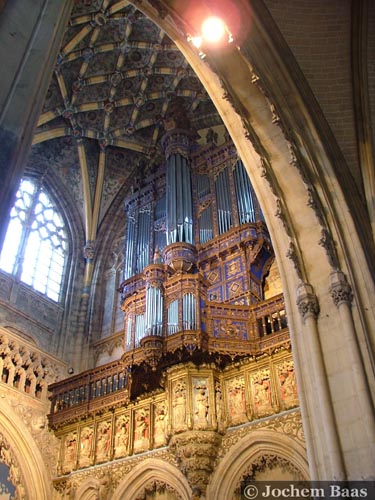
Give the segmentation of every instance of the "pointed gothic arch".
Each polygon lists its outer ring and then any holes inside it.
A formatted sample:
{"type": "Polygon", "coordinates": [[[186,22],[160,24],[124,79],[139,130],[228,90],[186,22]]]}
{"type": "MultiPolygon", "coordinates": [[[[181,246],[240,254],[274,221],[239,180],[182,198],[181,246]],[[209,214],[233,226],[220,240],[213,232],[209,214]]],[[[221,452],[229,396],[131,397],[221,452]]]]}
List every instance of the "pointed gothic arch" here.
{"type": "MultiPolygon", "coordinates": [[[[311,476],[323,478],[345,478],[349,469],[360,475],[359,463],[345,452],[346,424],[339,419],[342,400],[356,393],[359,410],[355,433],[365,428],[370,443],[375,440],[374,411],[374,397],[369,387],[372,372],[375,337],[368,325],[375,323],[375,309],[371,297],[375,296],[373,273],[373,247],[370,227],[362,203],[342,154],[305,78],[282,36],[261,0],[252,1],[249,10],[241,0],[232,1],[232,7],[239,9],[243,27],[251,26],[238,43],[216,51],[210,50],[204,62],[187,39],[191,24],[191,13],[175,5],[169,10],[154,2],[143,2],[138,8],[163,29],[182,52],[208,92],[236,146],[238,152],[249,174],[271,235],[282,281],[294,354],[311,476]],[[344,366],[347,394],[336,390],[335,380],[344,366]],[[356,311],[351,311],[354,294],[356,311]],[[357,370],[354,377],[351,368],[354,364],[357,370]],[[325,437],[321,439],[321,428],[325,437]],[[340,368],[337,364],[338,351],[340,368]]],[[[367,448],[363,468],[372,460],[372,452],[367,448]]]]}
{"type": "Polygon", "coordinates": [[[207,494],[208,499],[222,500],[232,498],[235,490],[239,487],[241,482],[252,467],[261,470],[264,459],[272,466],[280,465],[290,470],[290,473],[295,475],[298,480],[309,480],[309,468],[304,448],[298,441],[289,435],[269,430],[259,430],[249,431],[225,456],[212,476],[208,489],[207,494]]]}
{"type": "Polygon", "coordinates": [[[133,500],[143,493],[146,487],[155,481],[161,484],[164,484],[172,490],[176,492],[182,500],[189,500],[191,497],[191,490],[186,478],[175,466],[165,461],[158,459],[151,458],[140,462],[120,483],[113,494],[112,500],[133,500]]]}
{"type": "Polygon", "coordinates": [[[23,493],[25,497],[31,500],[50,500],[51,496],[51,483],[50,478],[45,467],[41,452],[24,423],[16,413],[9,406],[3,404],[0,409],[0,425],[1,447],[6,449],[6,455],[10,457],[11,462],[7,464],[2,452],[2,458],[5,464],[14,468],[14,476],[17,483],[15,486],[19,493],[23,493]]]}

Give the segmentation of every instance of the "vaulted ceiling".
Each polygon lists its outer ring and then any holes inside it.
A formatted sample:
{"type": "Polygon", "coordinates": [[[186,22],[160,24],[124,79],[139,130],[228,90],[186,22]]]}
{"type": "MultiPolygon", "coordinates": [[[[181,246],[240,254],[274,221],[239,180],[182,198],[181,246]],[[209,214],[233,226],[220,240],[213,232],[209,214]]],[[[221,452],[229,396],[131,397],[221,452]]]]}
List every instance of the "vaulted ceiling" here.
{"type": "Polygon", "coordinates": [[[163,134],[163,121],[171,101],[180,100],[179,104],[185,108],[192,128],[197,131],[220,125],[221,120],[202,85],[178,49],[163,31],[126,0],[79,0],[75,3],[51,81],[35,135],[28,168],[36,167],[40,170],[53,169],[68,186],[86,223],[86,240],[94,240],[98,226],[116,195],[127,185],[130,189],[134,178],[146,175],[164,157],[160,148],[160,140],[163,134]]]}

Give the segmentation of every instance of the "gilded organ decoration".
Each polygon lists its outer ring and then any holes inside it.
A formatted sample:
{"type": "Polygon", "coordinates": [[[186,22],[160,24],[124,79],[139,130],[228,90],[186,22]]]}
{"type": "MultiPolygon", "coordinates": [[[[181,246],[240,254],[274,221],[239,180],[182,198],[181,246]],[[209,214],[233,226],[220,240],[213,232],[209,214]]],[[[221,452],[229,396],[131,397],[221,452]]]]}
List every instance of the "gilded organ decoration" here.
{"type": "Polygon", "coordinates": [[[258,418],[259,417],[273,413],[271,394],[270,372],[269,369],[265,369],[256,373],[251,376],[251,383],[253,394],[253,399],[255,414],[258,418]]]}
{"type": "Polygon", "coordinates": [[[144,451],[149,448],[150,418],[149,410],[145,408],[141,408],[135,411],[134,422],[134,452],[144,451]]]}
{"type": "Polygon", "coordinates": [[[79,456],[79,467],[85,467],[91,465],[92,459],[92,454],[93,438],[94,430],[92,426],[88,427],[84,427],[81,431],[80,435],[79,456]]]}
{"type": "Polygon", "coordinates": [[[167,408],[165,402],[155,404],[154,409],[154,446],[160,446],[164,445],[166,440],[167,420],[167,408]]]}
{"type": "Polygon", "coordinates": [[[286,409],[293,407],[298,405],[298,397],[297,386],[294,367],[293,360],[283,362],[282,364],[276,366],[277,378],[279,386],[280,397],[282,406],[286,409]]]}
{"type": "Polygon", "coordinates": [[[130,419],[129,415],[122,415],[117,417],[115,423],[115,429],[114,452],[114,457],[119,458],[128,455],[129,449],[130,427],[130,419]]]}
{"type": "Polygon", "coordinates": [[[194,407],[193,409],[194,413],[194,427],[198,429],[202,429],[206,428],[209,422],[209,397],[208,393],[207,380],[196,380],[193,386],[194,396],[193,395],[194,407]]]}
{"type": "Polygon", "coordinates": [[[180,431],[186,429],[186,382],[182,380],[178,381],[175,381],[173,387],[173,398],[172,402],[173,416],[173,427],[175,431],[180,431]]]}
{"type": "Polygon", "coordinates": [[[232,424],[236,424],[247,421],[246,407],[245,386],[245,381],[244,376],[239,376],[232,379],[227,382],[228,409],[230,420],[232,424]]]}
{"type": "Polygon", "coordinates": [[[96,442],[96,462],[98,463],[103,462],[109,460],[111,445],[112,426],[110,421],[99,422],[97,429],[96,442]]]}

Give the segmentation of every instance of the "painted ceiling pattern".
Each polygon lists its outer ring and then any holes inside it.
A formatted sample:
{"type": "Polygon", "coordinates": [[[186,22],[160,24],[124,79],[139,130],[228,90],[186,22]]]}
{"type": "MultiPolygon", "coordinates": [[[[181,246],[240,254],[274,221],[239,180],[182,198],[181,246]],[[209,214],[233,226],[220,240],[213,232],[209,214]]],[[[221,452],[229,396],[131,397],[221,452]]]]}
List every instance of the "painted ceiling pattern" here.
{"type": "Polygon", "coordinates": [[[221,120],[202,85],[178,49],[163,31],[126,0],[77,0],[74,6],[36,131],[30,163],[43,163],[54,168],[68,185],[73,186],[73,195],[84,216],[84,210],[94,210],[96,193],[101,190],[99,224],[117,193],[134,176],[145,175],[163,158],[159,143],[164,131],[163,121],[171,101],[177,97],[185,108],[192,127],[195,131],[221,124],[221,120]],[[85,181],[90,187],[88,196],[83,187],[85,181]]]}

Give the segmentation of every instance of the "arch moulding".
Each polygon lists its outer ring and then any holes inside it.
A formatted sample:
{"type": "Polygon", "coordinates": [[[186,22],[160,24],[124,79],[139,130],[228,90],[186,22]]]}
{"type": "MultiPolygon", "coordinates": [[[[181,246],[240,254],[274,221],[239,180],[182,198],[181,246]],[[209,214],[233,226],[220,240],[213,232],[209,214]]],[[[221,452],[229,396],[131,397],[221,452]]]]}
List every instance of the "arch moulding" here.
{"type": "Polygon", "coordinates": [[[300,472],[304,479],[308,480],[310,476],[306,453],[302,445],[290,436],[272,431],[262,429],[253,431],[249,430],[249,434],[239,441],[225,456],[220,462],[213,475],[207,490],[207,500],[224,500],[232,497],[234,491],[239,485],[247,467],[251,465],[255,460],[262,456],[271,455],[287,460],[292,465],[300,472]]]}
{"type": "Polygon", "coordinates": [[[180,496],[182,500],[190,500],[191,496],[191,489],[184,475],[173,465],[161,460],[151,458],[145,460],[140,463],[122,480],[113,494],[110,500],[133,500],[144,491],[145,486],[154,481],[163,483],[170,487],[180,496]]]}
{"type": "Polygon", "coordinates": [[[37,445],[24,423],[14,411],[7,405],[3,404],[0,410],[0,435],[9,447],[8,450],[13,459],[16,464],[12,464],[17,469],[15,472],[25,496],[29,500],[50,500],[52,494],[51,489],[51,479],[48,474],[44,464],[43,458],[37,445]]]}

